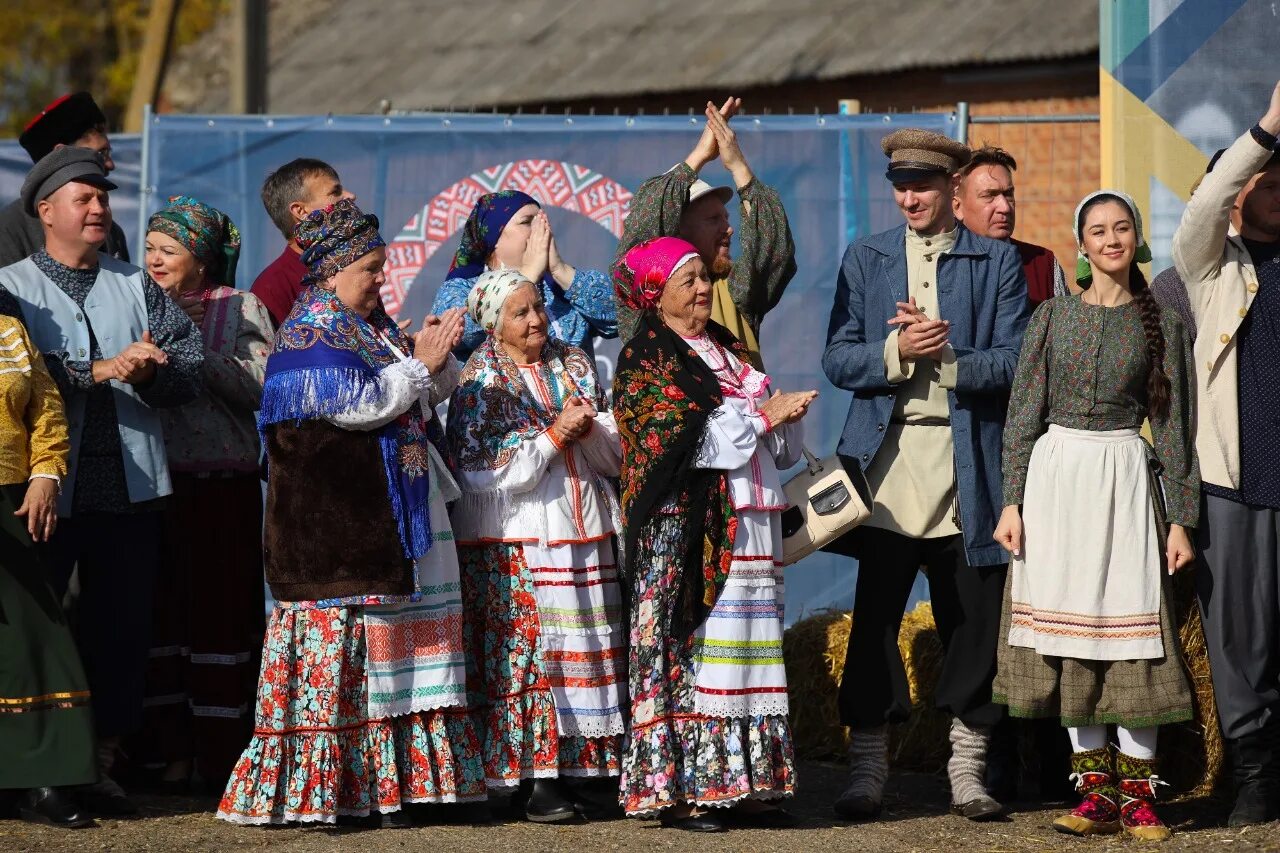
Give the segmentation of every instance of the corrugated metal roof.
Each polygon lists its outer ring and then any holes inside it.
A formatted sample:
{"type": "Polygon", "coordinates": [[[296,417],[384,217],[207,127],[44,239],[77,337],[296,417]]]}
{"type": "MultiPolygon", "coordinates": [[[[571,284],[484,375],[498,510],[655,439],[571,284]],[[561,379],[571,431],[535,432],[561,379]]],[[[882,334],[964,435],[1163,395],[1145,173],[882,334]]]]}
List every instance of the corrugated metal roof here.
{"type": "MultiPolygon", "coordinates": [[[[1097,0],[784,0],[398,0],[273,0],[269,104],[274,113],[371,112],[386,98],[401,109],[507,105],[703,89],[743,88],[918,69],[1081,57],[1097,51],[1099,22],[1097,0]]],[[[227,109],[225,58],[228,33],[223,26],[176,58],[165,87],[174,108],[215,113],[227,109]]]]}

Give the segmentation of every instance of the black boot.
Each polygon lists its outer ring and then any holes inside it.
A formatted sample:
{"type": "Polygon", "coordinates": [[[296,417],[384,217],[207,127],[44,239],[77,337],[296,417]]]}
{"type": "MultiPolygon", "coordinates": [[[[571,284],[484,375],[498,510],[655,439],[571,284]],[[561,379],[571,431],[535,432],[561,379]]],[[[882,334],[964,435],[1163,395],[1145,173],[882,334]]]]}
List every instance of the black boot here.
{"type": "Polygon", "coordinates": [[[557,778],[544,779],[524,780],[521,785],[521,793],[525,795],[525,816],[530,822],[545,823],[560,823],[574,820],[578,815],[571,798],[567,796],[563,789],[561,780],[557,778]]]}
{"type": "Polygon", "coordinates": [[[1261,730],[1229,740],[1229,749],[1232,759],[1232,768],[1237,790],[1235,805],[1228,819],[1228,827],[1238,827],[1269,822],[1280,818],[1280,803],[1276,802],[1280,794],[1280,750],[1277,745],[1280,735],[1280,723],[1274,723],[1261,730]]]}
{"type": "Polygon", "coordinates": [[[993,726],[987,756],[985,779],[985,787],[991,797],[1000,802],[1011,802],[1019,799],[1019,780],[1021,765],[1018,746],[1018,728],[1013,718],[1005,715],[993,726]]]}
{"type": "Polygon", "coordinates": [[[19,802],[19,815],[23,820],[40,823],[59,828],[75,829],[93,826],[94,822],[90,816],[79,809],[73,800],[58,787],[41,787],[24,791],[19,802]]]}

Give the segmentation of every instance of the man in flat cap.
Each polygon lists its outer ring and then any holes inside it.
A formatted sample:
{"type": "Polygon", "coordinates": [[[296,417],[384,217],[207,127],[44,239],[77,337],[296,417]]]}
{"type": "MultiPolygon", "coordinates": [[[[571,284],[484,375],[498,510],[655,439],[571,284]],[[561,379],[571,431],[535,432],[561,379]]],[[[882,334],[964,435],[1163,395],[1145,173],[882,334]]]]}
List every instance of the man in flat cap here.
{"type": "Polygon", "coordinates": [[[201,389],[202,339],[183,310],[140,269],[98,251],[112,224],[108,193],[112,189],[100,153],[66,145],[47,154],[31,170],[22,188],[22,207],[42,224],[42,248],[27,258],[0,269],[0,288],[16,296],[33,342],[42,353],[65,402],[70,442],[67,477],[60,485],[57,528],[48,545],[47,558],[55,591],[62,595],[76,566],[80,584],[78,642],[91,689],[102,779],[80,796],[88,811],[109,816],[137,810],[107,774],[121,737],[139,729],[150,637],[152,588],[160,562],[161,509],[171,485],[158,407],[181,405],[195,398],[201,389]]]}
{"type": "Polygon", "coordinates": [[[879,815],[887,772],[888,724],[906,721],[912,707],[897,641],[902,616],[919,569],[927,570],[933,610],[945,652],[936,692],[937,707],[952,714],[950,774],[953,812],[975,820],[995,818],[1003,809],[983,788],[987,744],[1002,710],[991,701],[1007,557],[992,537],[1002,507],[1001,456],[1005,407],[1029,313],[1022,264],[1014,247],[973,234],[955,220],[951,202],[957,171],[969,160],[970,150],[952,139],[924,130],[902,129],[883,139],[895,200],[906,221],[903,226],[856,240],[846,249],[837,284],[822,367],[833,385],[854,392],[838,451],[847,467],[857,466],[866,476],[874,497],[872,517],[850,536],[859,562],[853,620],[839,700],[842,722],[851,727],[851,780],[834,808],[845,819],[868,819],[879,815]]]}
{"type": "MultiPolygon", "coordinates": [[[[796,271],[795,248],[786,214],[777,191],[761,182],[753,173],[728,122],[741,106],[741,99],[731,97],[718,109],[708,101],[705,110],[707,121],[699,141],[688,156],[665,174],[645,180],[633,197],[612,268],[616,285],[621,281],[623,259],[631,248],[647,240],[663,236],[679,236],[696,247],[713,280],[712,319],[726,328],[746,346],[749,358],[757,369],[763,369],[759,339],[760,327],[767,312],[777,305],[796,271]],[[740,201],[739,258],[730,258],[732,234],[727,205],[733,198],[733,188],[712,186],[698,176],[701,169],[718,158],[732,176],[740,201]]],[[[619,337],[624,344],[634,334],[640,316],[619,301],[617,307],[619,337]]]]}
{"type": "MultiPolygon", "coordinates": [[[[28,123],[18,140],[35,163],[57,148],[68,146],[84,148],[101,154],[107,174],[114,170],[105,116],[88,92],[78,92],[61,97],[50,104],[28,123]]],[[[21,198],[0,209],[0,267],[15,263],[43,248],[44,233],[39,220],[24,211],[21,198]]],[[[113,224],[100,250],[127,263],[129,258],[125,235],[117,224],[113,224]]]]}

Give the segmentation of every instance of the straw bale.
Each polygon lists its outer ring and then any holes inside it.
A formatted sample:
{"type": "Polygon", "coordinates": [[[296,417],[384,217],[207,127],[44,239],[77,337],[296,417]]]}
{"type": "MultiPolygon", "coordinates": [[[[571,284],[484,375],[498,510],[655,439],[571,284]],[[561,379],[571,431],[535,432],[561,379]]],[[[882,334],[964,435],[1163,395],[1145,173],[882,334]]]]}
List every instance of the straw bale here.
{"type": "MultiPolygon", "coordinates": [[[[798,757],[806,759],[845,758],[848,744],[848,729],[840,725],[837,699],[853,614],[826,610],[793,625],[784,636],[784,651],[791,701],[791,724],[798,757]]],[[[1201,621],[1189,574],[1183,573],[1174,582],[1174,599],[1181,651],[1195,695],[1196,718],[1186,723],[1164,727],[1160,737],[1161,775],[1178,791],[1195,797],[1212,794],[1222,777],[1224,756],[1201,621]]],[[[933,708],[933,694],[942,662],[942,651],[929,603],[923,602],[904,616],[899,642],[913,703],[912,715],[904,725],[893,727],[890,749],[890,763],[897,768],[933,772],[943,768],[948,754],[947,717],[933,708]]]]}

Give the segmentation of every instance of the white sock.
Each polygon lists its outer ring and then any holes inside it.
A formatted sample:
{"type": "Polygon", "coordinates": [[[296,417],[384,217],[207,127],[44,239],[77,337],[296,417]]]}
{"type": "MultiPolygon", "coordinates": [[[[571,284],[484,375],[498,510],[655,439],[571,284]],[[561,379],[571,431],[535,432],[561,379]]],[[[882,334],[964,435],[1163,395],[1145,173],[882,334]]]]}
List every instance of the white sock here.
{"type": "Polygon", "coordinates": [[[1117,725],[1117,738],[1119,751],[1130,757],[1142,760],[1153,760],[1156,756],[1158,726],[1130,729],[1117,725]]]}
{"type": "Polygon", "coordinates": [[[1067,729],[1071,742],[1073,752],[1085,752],[1105,748],[1107,744],[1107,729],[1105,725],[1095,725],[1097,726],[1068,727],[1067,729]]]}

